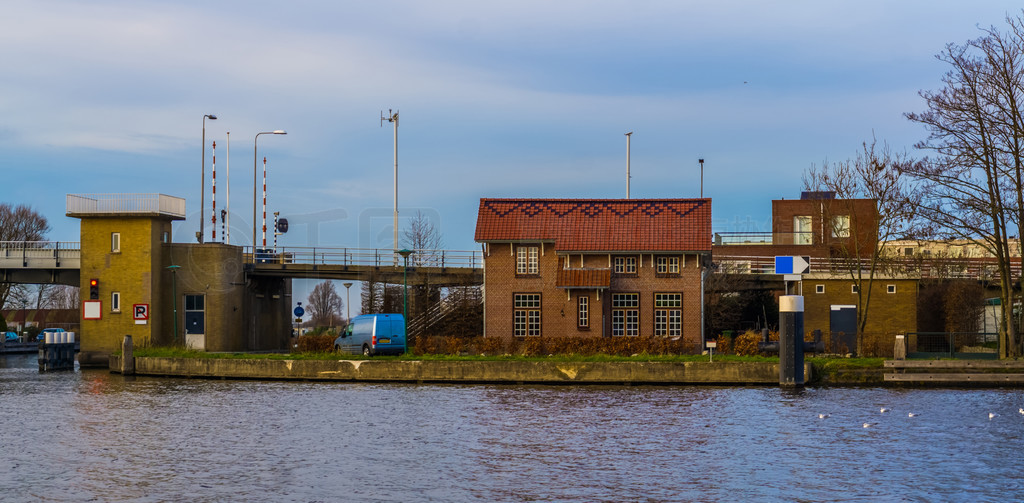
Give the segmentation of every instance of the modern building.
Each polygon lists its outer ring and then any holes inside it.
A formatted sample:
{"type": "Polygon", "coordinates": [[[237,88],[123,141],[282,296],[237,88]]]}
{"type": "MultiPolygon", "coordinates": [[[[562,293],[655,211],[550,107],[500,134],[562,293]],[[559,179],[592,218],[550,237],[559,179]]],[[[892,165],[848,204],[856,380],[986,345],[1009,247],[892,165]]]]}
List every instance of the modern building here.
{"type": "Polygon", "coordinates": [[[711,253],[711,199],[480,199],[475,239],[482,244],[484,259],[484,335],[488,337],[631,336],[681,337],[687,342],[702,343],[702,284],[711,253]]]}

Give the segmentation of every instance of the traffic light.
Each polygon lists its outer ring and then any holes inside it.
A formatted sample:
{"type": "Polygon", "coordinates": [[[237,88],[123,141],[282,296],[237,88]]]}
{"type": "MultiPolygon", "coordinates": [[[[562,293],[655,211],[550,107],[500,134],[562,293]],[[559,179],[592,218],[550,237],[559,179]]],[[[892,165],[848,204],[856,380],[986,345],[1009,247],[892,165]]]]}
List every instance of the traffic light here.
{"type": "Polygon", "coordinates": [[[99,292],[98,279],[90,279],[89,286],[89,296],[90,300],[99,300],[99,292]]]}

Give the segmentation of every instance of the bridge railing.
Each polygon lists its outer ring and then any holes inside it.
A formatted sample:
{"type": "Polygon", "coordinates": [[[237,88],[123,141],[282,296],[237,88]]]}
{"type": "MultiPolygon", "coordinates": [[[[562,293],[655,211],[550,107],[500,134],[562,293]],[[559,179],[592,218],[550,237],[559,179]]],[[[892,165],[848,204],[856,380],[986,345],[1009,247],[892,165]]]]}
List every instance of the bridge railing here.
{"type": "Polygon", "coordinates": [[[76,262],[67,266],[76,266],[81,254],[79,242],[45,241],[0,241],[0,261],[7,267],[23,267],[60,267],[62,260],[69,260],[76,262]]]}
{"type": "MultiPolygon", "coordinates": [[[[247,262],[261,264],[271,263],[284,264],[332,265],[349,266],[403,266],[405,262],[402,256],[393,249],[343,248],[329,247],[293,247],[257,248],[254,255],[252,247],[245,247],[244,253],[247,262]]],[[[465,268],[481,268],[483,264],[482,253],[478,251],[440,250],[413,250],[408,259],[408,266],[413,267],[465,268]]]]}

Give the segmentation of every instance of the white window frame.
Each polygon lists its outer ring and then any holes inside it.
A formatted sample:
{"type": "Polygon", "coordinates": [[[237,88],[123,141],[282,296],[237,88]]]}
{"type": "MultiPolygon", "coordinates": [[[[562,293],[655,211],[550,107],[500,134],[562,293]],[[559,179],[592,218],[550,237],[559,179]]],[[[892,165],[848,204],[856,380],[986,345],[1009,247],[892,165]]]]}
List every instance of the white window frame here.
{"type": "Polygon", "coordinates": [[[617,274],[637,274],[637,256],[616,256],[613,260],[613,272],[617,274]]]}
{"type": "Polygon", "coordinates": [[[516,275],[535,275],[539,273],[539,246],[519,246],[516,250],[516,275]]]}
{"type": "Polygon", "coordinates": [[[857,294],[858,292],[858,285],[854,284],[852,284],[851,287],[851,293],[853,294],[857,294]]]}
{"type": "Polygon", "coordinates": [[[897,293],[897,288],[895,284],[888,284],[887,287],[887,293],[889,294],[893,294],[897,293]]]}
{"type": "Polygon", "coordinates": [[[612,336],[638,336],[640,323],[639,316],[639,293],[632,293],[622,293],[612,294],[612,336]]]}
{"type": "Polygon", "coordinates": [[[824,294],[825,292],[825,285],[823,284],[816,284],[815,288],[816,288],[815,294],[824,294]]]}
{"type": "Polygon", "coordinates": [[[589,296],[579,296],[577,304],[577,324],[578,328],[589,328],[589,296]]]}
{"type": "Polygon", "coordinates": [[[111,253],[121,253],[121,239],[120,232],[111,232],[111,253]]]}
{"type": "Polygon", "coordinates": [[[514,298],[513,332],[516,337],[527,336],[541,336],[541,293],[515,293],[514,298]]]}
{"type": "Polygon", "coordinates": [[[808,215],[795,215],[793,218],[793,245],[813,245],[813,218],[808,215]]]}
{"type": "Polygon", "coordinates": [[[656,262],[656,274],[679,274],[679,257],[675,256],[658,256],[656,262]]]}
{"type": "Polygon", "coordinates": [[[111,293],[111,312],[121,312],[120,303],[120,292],[115,291],[111,293]]]}
{"type": "Polygon", "coordinates": [[[678,337],[682,335],[682,302],[683,296],[681,292],[664,292],[660,293],[655,293],[654,330],[654,336],[674,337],[678,337]]]}

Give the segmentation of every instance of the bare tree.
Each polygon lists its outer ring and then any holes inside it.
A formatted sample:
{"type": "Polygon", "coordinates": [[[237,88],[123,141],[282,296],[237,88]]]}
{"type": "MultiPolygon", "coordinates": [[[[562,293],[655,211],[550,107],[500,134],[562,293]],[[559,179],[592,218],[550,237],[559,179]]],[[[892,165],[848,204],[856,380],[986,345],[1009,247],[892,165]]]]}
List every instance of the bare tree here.
{"type": "MultiPolygon", "coordinates": [[[[42,241],[50,228],[46,218],[35,211],[29,206],[24,204],[13,206],[9,203],[0,203],[0,241],[42,241]]],[[[0,283],[0,306],[7,306],[8,298],[11,294],[12,283],[0,283]]]]}
{"type": "Polygon", "coordinates": [[[905,114],[909,120],[924,125],[929,132],[928,138],[915,146],[934,152],[935,157],[924,162],[907,166],[906,173],[922,181],[925,192],[920,201],[920,212],[930,223],[930,237],[971,240],[996,257],[1001,293],[1000,357],[1022,354],[1012,310],[1018,291],[1014,286],[1016,280],[1011,265],[1013,258],[1010,245],[1011,225],[1016,222],[1016,234],[1020,236],[1024,213],[1024,115],[1021,102],[1024,98],[1024,20],[1007,16],[1008,32],[1002,32],[994,27],[982,30],[984,36],[961,44],[950,44],[936,58],[952,67],[942,78],[944,87],[938,91],[921,91],[928,109],[923,112],[905,114]]]}
{"type": "Polygon", "coordinates": [[[307,300],[311,321],[317,326],[333,326],[335,321],[341,318],[341,310],[343,306],[343,302],[337,293],[333,282],[329,280],[325,280],[314,287],[307,300]]]}
{"type": "Polygon", "coordinates": [[[885,252],[884,242],[895,239],[903,239],[911,235],[915,228],[916,207],[912,184],[903,173],[911,162],[905,154],[893,153],[887,145],[877,146],[877,139],[870,143],[864,142],[861,151],[855,159],[830,164],[826,162],[820,167],[813,166],[804,174],[804,185],[809,190],[827,190],[835,193],[835,199],[828,201],[830,213],[848,215],[850,220],[844,223],[835,218],[828,223],[832,236],[847,236],[836,241],[837,246],[832,251],[840,270],[834,271],[850,279],[857,289],[858,348],[862,346],[862,337],[869,318],[869,310],[873,283],[877,277],[905,272],[897,258],[885,252]],[[855,210],[853,205],[857,199],[873,201],[873,212],[869,216],[855,210]],[[837,227],[846,224],[845,230],[837,227]]]}
{"type": "Polygon", "coordinates": [[[416,215],[409,223],[408,227],[404,230],[403,235],[406,247],[416,252],[410,256],[410,266],[437,266],[442,258],[438,252],[444,246],[442,237],[439,230],[429,218],[421,211],[417,211],[416,215]]]}
{"type": "Polygon", "coordinates": [[[63,285],[56,285],[51,292],[46,303],[48,307],[55,309],[63,309],[61,310],[71,309],[76,310],[80,308],[80,291],[78,287],[63,285]]]}

